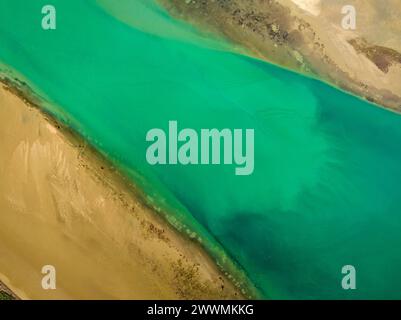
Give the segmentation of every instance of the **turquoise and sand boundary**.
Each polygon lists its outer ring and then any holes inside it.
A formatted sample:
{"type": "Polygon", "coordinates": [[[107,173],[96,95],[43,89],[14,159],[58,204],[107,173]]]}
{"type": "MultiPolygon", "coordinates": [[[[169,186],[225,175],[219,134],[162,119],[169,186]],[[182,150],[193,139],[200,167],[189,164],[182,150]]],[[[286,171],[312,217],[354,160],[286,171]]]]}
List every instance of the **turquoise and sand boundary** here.
{"type": "MultiPolygon", "coordinates": [[[[93,228],[104,228],[106,235],[115,237],[118,232],[117,226],[113,226],[115,234],[110,235],[111,231],[104,224],[108,221],[91,221],[77,233],[63,221],[57,222],[57,215],[74,215],[75,208],[59,208],[75,198],[82,191],[67,195],[56,200],[60,192],[45,179],[41,181],[29,176],[27,172],[33,170],[34,164],[19,163],[14,153],[22,151],[21,157],[37,157],[36,161],[48,162],[47,166],[36,168],[45,175],[54,174],[52,166],[59,166],[60,157],[65,161],[70,158],[69,163],[63,163],[64,169],[72,175],[66,184],[58,187],[63,189],[72,187],[69,183],[77,184],[74,179],[86,181],[76,172],[71,172],[76,164],[89,171],[86,175],[95,175],[96,179],[86,178],[92,183],[100,185],[91,192],[91,198],[98,188],[107,193],[103,201],[111,201],[108,211],[90,203],[80,204],[82,220],[94,210],[100,211],[96,216],[112,214],[121,214],[130,215],[134,209],[127,210],[127,202],[133,203],[133,208],[140,207],[141,216],[114,218],[121,219],[134,220],[145,239],[139,244],[135,240],[133,245],[141,253],[144,257],[138,257],[118,246],[112,257],[111,252],[106,252],[102,258],[109,265],[121,263],[120,259],[115,259],[114,255],[127,255],[134,260],[140,260],[138,266],[132,265],[129,271],[115,277],[112,281],[121,281],[126,276],[126,284],[114,283],[115,287],[106,292],[106,288],[95,294],[89,289],[85,290],[85,283],[80,287],[75,284],[79,292],[75,293],[67,282],[68,277],[82,278],[89,271],[86,267],[79,271],[72,266],[62,283],[66,284],[66,288],[62,288],[52,295],[33,285],[40,277],[40,266],[33,267],[34,263],[18,261],[21,266],[14,266],[16,270],[10,271],[10,255],[20,254],[23,260],[28,259],[24,250],[20,248],[13,254],[4,244],[3,259],[4,268],[10,272],[10,276],[2,275],[1,280],[21,298],[97,298],[101,297],[124,298],[233,298],[256,297],[257,293],[239,266],[232,262],[221,247],[213,239],[182,207],[174,208],[165,204],[166,200],[158,201],[138,187],[147,185],[145,178],[120,164],[100,149],[95,150],[81,135],[70,129],[75,126],[73,117],[64,113],[62,109],[38,87],[32,84],[21,74],[2,63],[1,70],[3,117],[10,125],[3,128],[5,135],[10,136],[10,131],[21,130],[20,140],[14,138],[4,142],[2,147],[13,149],[10,154],[3,154],[4,171],[13,169],[15,182],[8,182],[16,185],[13,189],[23,188],[24,205],[16,210],[14,201],[7,197],[7,191],[3,195],[3,207],[7,212],[3,217],[3,228],[14,230],[16,239],[22,228],[9,225],[13,222],[18,223],[13,216],[26,212],[28,217],[24,224],[37,220],[48,219],[39,224],[38,229],[31,233],[26,230],[19,236],[26,245],[37,237],[43,237],[39,243],[49,249],[36,248],[38,252],[42,250],[46,252],[31,255],[30,259],[39,259],[59,260],[56,250],[47,244],[53,241],[59,244],[58,250],[67,246],[64,260],[74,255],[80,256],[76,251],[77,240],[88,241],[82,231],[90,233],[93,228]],[[49,193],[56,204],[48,205],[41,202],[33,204],[42,212],[30,212],[29,203],[36,202],[33,198],[38,193],[49,193]],[[72,243],[66,244],[58,238],[65,233],[77,238],[72,243]],[[22,272],[32,272],[32,281],[21,285],[22,272]],[[25,188],[19,184],[31,180],[34,184],[41,184],[41,189],[36,186],[25,188]],[[213,263],[203,251],[204,241],[207,241],[209,255],[216,258],[213,263]],[[140,279],[141,264],[146,264],[147,277],[140,279]],[[58,151],[58,160],[48,156],[53,151],[54,143],[58,151]],[[122,203],[115,204],[115,199],[106,199],[113,193],[122,203]],[[110,171],[110,177],[100,178],[104,173],[104,169],[110,171]],[[155,247],[160,256],[159,260],[153,258],[155,247]],[[163,244],[152,244],[149,237],[156,239],[163,244]],[[36,130],[35,125],[41,129],[38,137],[32,131],[36,130]],[[22,171],[19,177],[22,181],[15,177],[15,170],[22,171]],[[37,151],[37,144],[44,144],[43,150],[37,151]],[[152,275],[157,265],[162,271],[152,275]],[[130,183],[120,172],[131,178],[130,183]],[[20,150],[21,144],[25,144],[25,151],[20,150]],[[12,156],[12,168],[6,166],[11,160],[12,156]],[[21,124],[19,117],[26,119],[21,124]],[[145,291],[143,286],[149,286],[145,291]],[[157,217],[162,216],[164,221],[157,217]]],[[[98,246],[108,245],[107,238],[97,236],[98,246]]],[[[127,235],[123,234],[118,241],[131,241],[127,235]]],[[[69,225],[76,217],[65,217],[69,225]]],[[[99,264],[99,273],[107,271],[99,264]]],[[[2,185],[6,185],[7,179],[4,175],[2,185]]],[[[135,235],[136,229],[132,228],[131,232],[135,235]]],[[[95,281],[102,283],[101,277],[95,281]]],[[[90,187],[82,185],[85,189],[90,187]]]]}
{"type": "Polygon", "coordinates": [[[3,170],[1,188],[3,196],[1,202],[3,213],[1,219],[1,268],[2,294],[25,299],[241,299],[247,296],[247,285],[241,284],[209,258],[193,233],[178,230],[163,218],[161,207],[155,208],[138,188],[121,175],[112,163],[96,151],[78,135],[38,107],[31,94],[21,92],[7,81],[7,85],[2,85],[0,98],[2,119],[6,120],[2,128],[4,152],[0,158],[3,170]],[[51,292],[41,289],[42,267],[51,261],[60,271],[57,282],[57,290],[51,292]],[[9,133],[18,129],[17,135],[9,133]]]}

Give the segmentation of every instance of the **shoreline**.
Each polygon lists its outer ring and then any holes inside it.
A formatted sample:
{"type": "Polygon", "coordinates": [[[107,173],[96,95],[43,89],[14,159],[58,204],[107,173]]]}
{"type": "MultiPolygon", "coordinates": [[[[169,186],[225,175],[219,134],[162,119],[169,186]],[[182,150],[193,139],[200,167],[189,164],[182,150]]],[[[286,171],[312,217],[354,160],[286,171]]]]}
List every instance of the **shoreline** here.
{"type": "MultiPolygon", "coordinates": [[[[95,185],[102,185],[105,190],[114,189],[116,200],[122,202],[118,211],[120,215],[129,210],[130,203],[134,202],[133,212],[136,217],[127,221],[128,225],[135,223],[138,230],[145,234],[145,238],[135,250],[146,256],[143,262],[162,270],[164,274],[161,279],[168,278],[171,283],[178,282],[175,286],[178,293],[169,292],[170,297],[158,297],[162,298],[187,299],[195,298],[220,299],[231,298],[240,299],[254,297],[254,290],[246,288],[243,277],[238,278],[234,275],[228,274],[218,262],[212,261],[211,254],[199,243],[190,238],[187,234],[177,231],[166,219],[150,208],[137,188],[129,181],[106,159],[85,142],[79,135],[55,119],[47,112],[40,108],[36,100],[30,97],[33,94],[25,93],[28,85],[22,81],[24,88],[19,88],[10,80],[2,79],[1,91],[6,92],[23,102],[26,112],[34,114],[36,118],[40,118],[41,128],[45,125],[50,132],[68,143],[69,152],[75,151],[78,161],[85,171],[92,175],[91,179],[95,178],[95,185]],[[147,240],[151,242],[156,239],[164,245],[151,244],[152,248],[163,247],[162,252],[169,251],[171,255],[176,257],[175,261],[170,261],[159,259],[152,261],[153,257],[146,253],[147,240]]],[[[59,224],[56,220],[63,220],[62,225],[71,217],[64,217],[58,212],[59,217],[51,217],[53,226],[59,224]]],[[[130,256],[126,249],[128,239],[119,239],[123,247],[124,254],[130,256]]],[[[103,216],[96,227],[102,226],[108,229],[113,227],[104,225],[103,219],[107,219],[107,216],[103,216]]],[[[119,230],[105,230],[114,237],[118,237],[119,230]]],[[[36,291],[33,295],[21,293],[27,297],[38,298],[36,291]]],[[[70,296],[65,292],[59,296],[64,298],[70,296]]],[[[121,215],[116,222],[123,223],[121,215]]],[[[17,293],[18,284],[14,286],[10,283],[17,293]]],[[[158,298],[149,294],[150,298],[158,298]]],[[[73,228],[66,233],[73,232],[73,228]]],[[[34,277],[39,278],[38,273],[34,277]]],[[[22,209],[17,207],[17,211],[22,209]]],[[[152,274],[147,276],[152,278],[152,274]]],[[[168,288],[170,292],[172,288],[168,288]]],[[[144,298],[140,296],[136,298],[144,298]]]]}
{"type": "MultiPolygon", "coordinates": [[[[364,38],[369,38],[368,28],[354,31],[345,31],[338,27],[338,18],[333,8],[317,11],[313,15],[305,9],[313,3],[317,8],[320,1],[305,3],[303,9],[299,5],[304,1],[280,0],[272,0],[267,2],[235,0],[225,2],[220,0],[204,2],[200,4],[195,1],[157,0],[169,13],[177,19],[185,21],[196,27],[201,31],[223,37],[237,47],[235,52],[257,59],[322,82],[377,106],[401,114],[401,85],[396,81],[401,75],[401,41],[392,43],[393,49],[376,34],[368,41],[364,38]],[[358,41],[359,46],[354,44],[358,41]]],[[[369,22],[372,14],[369,7],[365,23],[369,22]]],[[[340,0],[335,9],[341,13],[340,0]]]]}
{"type": "MultiPolygon", "coordinates": [[[[20,300],[20,297],[15,293],[16,289],[10,288],[4,283],[0,280],[0,301],[3,300],[20,300]]],[[[0,278],[5,278],[1,276],[0,274],[0,278]]]]}

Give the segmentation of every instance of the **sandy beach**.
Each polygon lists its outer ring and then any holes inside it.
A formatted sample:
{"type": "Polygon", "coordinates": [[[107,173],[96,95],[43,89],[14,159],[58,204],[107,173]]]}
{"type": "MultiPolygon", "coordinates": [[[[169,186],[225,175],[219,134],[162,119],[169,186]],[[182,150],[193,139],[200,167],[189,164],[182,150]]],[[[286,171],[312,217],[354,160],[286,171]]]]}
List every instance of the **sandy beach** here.
{"type": "Polygon", "coordinates": [[[2,138],[0,160],[0,280],[21,299],[209,299],[242,298],[240,291],[222,273],[198,244],[177,233],[161,218],[141,202],[137,193],[110,165],[80,139],[56,122],[12,93],[6,86],[0,84],[0,134],[2,138]],[[44,290],[41,285],[43,275],[41,271],[44,265],[53,265],[57,272],[57,290],[44,290]]]}
{"type": "Polygon", "coordinates": [[[238,51],[245,49],[247,54],[325,81],[368,100],[398,112],[401,111],[401,73],[401,41],[400,37],[401,25],[397,12],[401,11],[401,3],[396,0],[390,0],[384,3],[374,0],[355,0],[350,2],[346,0],[233,0],[225,1],[221,0],[197,1],[159,0],[171,14],[200,27],[207,32],[213,32],[238,45],[238,51]],[[345,16],[342,11],[345,5],[353,5],[356,12],[356,29],[343,29],[342,20],[345,16]]]}

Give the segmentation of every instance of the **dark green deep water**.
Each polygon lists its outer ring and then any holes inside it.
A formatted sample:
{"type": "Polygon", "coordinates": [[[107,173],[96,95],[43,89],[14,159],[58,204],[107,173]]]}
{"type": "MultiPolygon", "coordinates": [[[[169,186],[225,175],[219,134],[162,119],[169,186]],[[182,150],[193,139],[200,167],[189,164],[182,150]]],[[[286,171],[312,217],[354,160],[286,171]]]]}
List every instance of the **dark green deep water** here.
{"type": "Polygon", "coordinates": [[[167,210],[169,220],[178,227],[196,232],[216,260],[225,265],[224,251],[243,269],[264,298],[345,298],[401,298],[401,116],[386,111],[322,83],[268,64],[230,52],[228,44],[203,37],[190,27],[169,17],[151,1],[139,0],[110,1],[52,0],[57,10],[57,30],[45,31],[41,29],[41,9],[48,1],[36,0],[0,0],[0,67],[3,73],[13,72],[28,82],[35,91],[47,100],[45,107],[82,135],[111,159],[144,190],[150,203],[167,210]],[[150,166],[146,161],[146,132],[153,128],[167,128],[169,120],[177,120],[181,128],[255,128],[255,172],[249,176],[235,176],[233,166],[222,165],[196,166],[150,166]],[[357,290],[346,291],[341,288],[341,267],[349,264],[355,266],[357,273],[357,290]]]}

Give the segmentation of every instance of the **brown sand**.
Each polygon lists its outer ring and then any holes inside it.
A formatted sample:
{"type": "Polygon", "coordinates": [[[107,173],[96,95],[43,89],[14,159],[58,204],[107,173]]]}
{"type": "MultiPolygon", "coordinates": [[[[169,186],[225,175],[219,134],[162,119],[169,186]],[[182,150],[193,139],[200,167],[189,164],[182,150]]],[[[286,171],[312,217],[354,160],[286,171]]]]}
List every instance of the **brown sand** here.
{"type": "Polygon", "coordinates": [[[198,245],[174,231],[168,224],[140,202],[137,195],[118,174],[78,138],[66,132],[41,112],[25,103],[0,83],[0,280],[21,298],[32,299],[210,299],[241,298],[239,290],[233,286],[198,245]],[[57,290],[43,290],[41,286],[42,277],[41,270],[44,265],[53,265],[57,272],[57,290]]]}
{"type": "Polygon", "coordinates": [[[401,2],[397,0],[380,1],[376,0],[200,0],[159,0],[174,16],[188,21],[206,30],[215,32],[248,50],[249,54],[300,72],[317,77],[374,102],[399,112],[401,111],[401,21],[399,17],[401,10],[401,2]],[[346,30],[342,28],[341,23],[343,16],[341,10],[344,5],[354,5],[357,13],[357,30],[346,30]],[[364,45],[355,46],[355,40],[364,45]]]}

